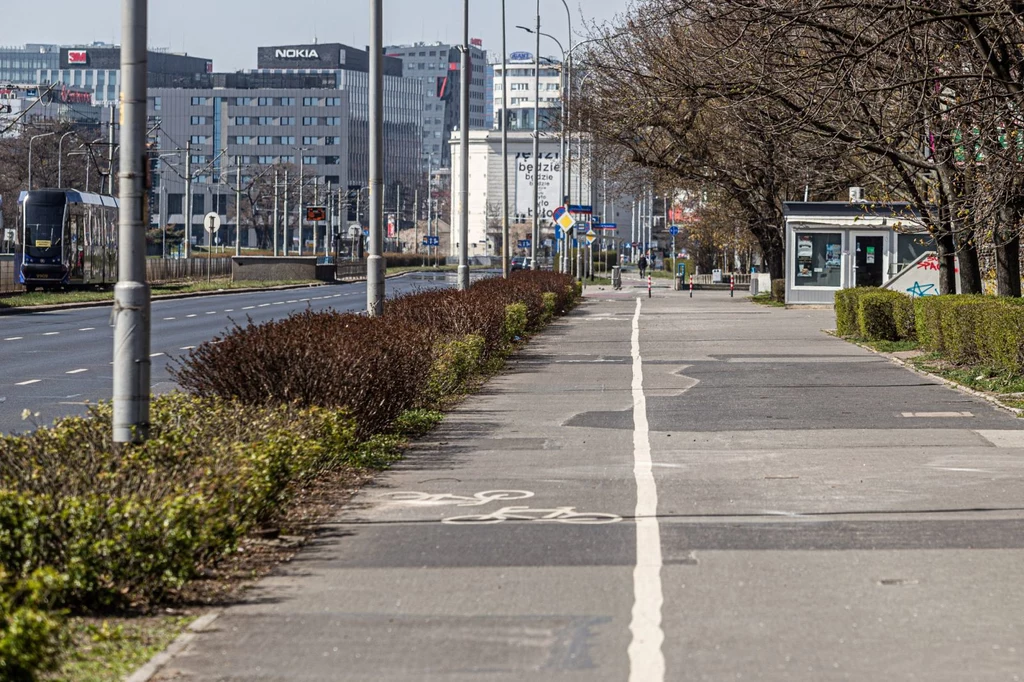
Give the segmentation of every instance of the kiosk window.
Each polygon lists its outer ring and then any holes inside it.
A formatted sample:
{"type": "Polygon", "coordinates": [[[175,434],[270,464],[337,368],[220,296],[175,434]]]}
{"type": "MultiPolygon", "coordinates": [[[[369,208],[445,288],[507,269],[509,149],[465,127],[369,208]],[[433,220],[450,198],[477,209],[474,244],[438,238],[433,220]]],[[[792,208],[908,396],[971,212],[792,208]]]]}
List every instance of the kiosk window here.
{"type": "Polygon", "coordinates": [[[899,234],[897,238],[897,272],[906,267],[922,254],[928,251],[936,251],[936,246],[933,237],[927,233],[921,233],[919,234],[899,234]]]}
{"type": "Polygon", "coordinates": [[[841,287],[841,269],[842,237],[841,233],[796,233],[795,273],[794,286],[841,287]]]}

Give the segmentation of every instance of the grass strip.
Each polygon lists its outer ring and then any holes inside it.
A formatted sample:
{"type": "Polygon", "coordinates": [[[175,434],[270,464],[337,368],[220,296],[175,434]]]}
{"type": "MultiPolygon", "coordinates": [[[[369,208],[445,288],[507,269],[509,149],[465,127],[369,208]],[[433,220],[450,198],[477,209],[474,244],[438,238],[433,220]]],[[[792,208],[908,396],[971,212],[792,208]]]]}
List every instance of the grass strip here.
{"type": "MultiPolygon", "coordinates": [[[[271,288],[281,286],[321,284],[314,280],[248,281],[232,281],[228,279],[214,279],[210,282],[198,281],[161,284],[152,285],[152,296],[183,294],[226,290],[271,288]]],[[[15,308],[85,302],[99,302],[113,300],[113,291],[93,290],[91,291],[44,292],[28,292],[0,297],[0,308],[8,307],[15,308]]]]}

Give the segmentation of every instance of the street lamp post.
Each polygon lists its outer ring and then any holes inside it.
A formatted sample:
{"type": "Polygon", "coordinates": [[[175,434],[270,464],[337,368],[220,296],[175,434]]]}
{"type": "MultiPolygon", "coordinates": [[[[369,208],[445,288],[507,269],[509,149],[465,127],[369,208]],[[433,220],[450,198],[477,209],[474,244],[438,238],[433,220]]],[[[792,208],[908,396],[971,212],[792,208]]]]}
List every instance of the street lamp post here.
{"type": "Polygon", "coordinates": [[[367,262],[367,314],[372,317],[383,316],[385,299],[385,265],[382,255],[383,245],[382,230],[383,208],[383,63],[382,0],[371,0],[368,95],[369,103],[369,202],[370,206],[369,251],[367,262]]]}
{"type": "Polygon", "coordinates": [[[58,147],[58,181],[57,185],[59,188],[63,188],[62,177],[62,158],[63,160],[62,148],[63,142],[65,138],[74,133],[74,131],[69,131],[60,136],[58,147]]]}
{"type": "Polygon", "coordinates": [[[464,291],[469,289],[468,238],[469,231],[468,226],[469,213],[468,206],[469,194],[468,190],[469,174],[469,142],[470,114],[469,110],[471,69],[470,63],[469,14],[469,0],[463,0],[463,43],[461,49],[460,72],[460,228],[458,256],[459,260],[457,277],[458,289],[464,291]]]}
{"type": "Polygon", "coordinates": [[[502,100],[501,123],[502,189],[502,272],[504,278],[508,278],[510,274],[510,250],[508,164],[508,133],[507,129],[508,117],[508,88],[506,26],[506,0],[502,0],[501,6],[502,10],[502,100]]]}
{"type": "Polygon", "coordinates": [[[29,143],[28,166],[28,188],[31,192],[33,188],[32,175],[32,146],[35,139],[51,136],[55,134],[54,132],[47,132],[30,137],[29,143]]]}
{"type": "Polygon", "coordinates": [[[539,146],[540,129],[539,124],[539,103],[540,97],[539,86],[540,64],[540,0],[537,0],[536,21],[536,50],[534,84],[534,100],[533,151],[532,155],[533,167],[533,224],[531,244],[531,270],[539,270],[539,263],[537,257],[537,249],[540,235],[539,218],[539,173],[540,169],[539,146]]]}

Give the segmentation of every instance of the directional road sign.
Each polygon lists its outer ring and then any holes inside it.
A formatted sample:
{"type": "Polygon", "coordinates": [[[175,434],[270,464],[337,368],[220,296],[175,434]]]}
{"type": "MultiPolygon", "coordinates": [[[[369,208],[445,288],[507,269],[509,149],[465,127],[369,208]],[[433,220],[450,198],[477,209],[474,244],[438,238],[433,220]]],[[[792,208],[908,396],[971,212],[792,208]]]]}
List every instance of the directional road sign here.
{"type": "Polygon", "coordinates": [[[517,242],[518,248],[525,249],[530,248],[531,246],[531,240],[527,239],[528,240],[520,240],[517,242]]]}
{"type": "Polygon", "coordinates": [[[592,244],[597,238],[597,234],[592,230],[586,231],[586,239],[588,244],[592,244]]]}
{"type": "Polygon", "coordinates": [[[423,237],[422,245],[427,246],[439,246],[439,236],[435,235],[427,235],[423,237]]]}
{"type": "Polygon", "coordinates": [[[679,227],[674,225],[669,228],[669,231],[670,235],[674,236],[678,235],[679,231],[679,227]]]}
{"type": "Polygon", "coordinates": [[[592,229],[600,230],[604,230],[608,231],[617,229],[617,223],[596,223],[592,225],[592,229]]]}
{"type": "Polygon", "coordinates": [[[556,225],[555,230],[555,236],[556,240],[561,240],[564,236],[564,234],[561,227],[556,225]]]}

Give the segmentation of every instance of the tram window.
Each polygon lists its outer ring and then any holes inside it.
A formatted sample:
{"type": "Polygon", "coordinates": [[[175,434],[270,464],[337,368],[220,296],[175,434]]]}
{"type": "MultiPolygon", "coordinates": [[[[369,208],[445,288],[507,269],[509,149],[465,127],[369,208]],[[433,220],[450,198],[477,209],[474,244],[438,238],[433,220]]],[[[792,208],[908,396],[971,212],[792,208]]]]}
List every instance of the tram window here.
{"type": "Polygon", "coordinates": [[[42,251],[56,247],[60,245],[64,216],[64,205],[29,204],[25,210],[25,245],[28,249],[29,256],[43,255],[42,251]]]}

